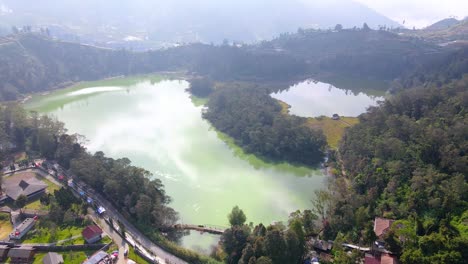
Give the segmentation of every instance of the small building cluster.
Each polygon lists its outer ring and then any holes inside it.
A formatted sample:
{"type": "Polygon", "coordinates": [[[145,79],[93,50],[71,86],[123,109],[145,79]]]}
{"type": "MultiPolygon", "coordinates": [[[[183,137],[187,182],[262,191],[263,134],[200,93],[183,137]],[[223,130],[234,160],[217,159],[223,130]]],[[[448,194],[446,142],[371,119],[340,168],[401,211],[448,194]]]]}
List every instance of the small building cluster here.
{"type": "MultiPolygon", "coordinates": [[[[392,254],[392,253],[385,249],[385,245],[384,236],[390,229],[395,220],[377,217],[374,221],[374,232],[377,238],[372,247],[363,247],[351,244],[343,243],[342,246],[351,250],[358,250],[365,253],[365,257],[361,263],[368,264],[398,264],[398,258],[392,254]]],[[[332,251],[334,243],[333,241],[326,241],[315,238],[311,238],[307,243],[309,249],[311,250],[304,262],[306,264],[316,264],[321,263],[318,261],[333,262],[332,251]]]]}
{"type": "Polygon", "coordinates": [[[374,221],[374,232],[377,238],[374,244],[374,250],[373,250],[365,255],[364,264],[395,264],[399,263],[397,257],[393,255],[385,249],[385,245],[384,238],[385,235],[390,229],[395,220],[377,217],[374,221]]]}

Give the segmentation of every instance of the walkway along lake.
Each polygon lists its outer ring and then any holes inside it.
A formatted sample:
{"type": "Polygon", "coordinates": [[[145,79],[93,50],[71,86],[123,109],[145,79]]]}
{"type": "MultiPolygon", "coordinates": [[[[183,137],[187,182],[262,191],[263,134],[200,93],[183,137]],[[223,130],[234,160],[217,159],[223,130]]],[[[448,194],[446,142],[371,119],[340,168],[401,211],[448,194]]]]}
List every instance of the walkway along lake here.
{"type": "MultiPolygon", "coordinates": [[[[180,222],[186,224],[215,225],[228,226],[227,215],[234,205],[238,205],[246,212],[248,222],[269,224],[276,221],[286,221],[290,213],[296,210],[310,208],[314,190],[322,188],[326,179],[321,171],[287,164],[267,164],[251,155],[247,155],[237,147],[227,143],[229,139],[213,130],[208,122],[201,117],[202,108],[194,105],[185,91],[189,84],[185,81],[175,80],[158,80],[143,77],[93,82],[35,97],[27,103],[26,108],[55,116],[65,124],[70,133],[78,133],[87,137],[87,149],[92,152],[100,150],[113,158],[126,157],[132,160],[133,164],[147,169],[164,183],[167,194],[173,198],[172,206],[180,213],[180,222]]],[[[182,242],[183,246],[207,251],[210,245],[217,243],[218,235],[201,235],[193,231],[191,235],[184,238],[182,242]]]]}

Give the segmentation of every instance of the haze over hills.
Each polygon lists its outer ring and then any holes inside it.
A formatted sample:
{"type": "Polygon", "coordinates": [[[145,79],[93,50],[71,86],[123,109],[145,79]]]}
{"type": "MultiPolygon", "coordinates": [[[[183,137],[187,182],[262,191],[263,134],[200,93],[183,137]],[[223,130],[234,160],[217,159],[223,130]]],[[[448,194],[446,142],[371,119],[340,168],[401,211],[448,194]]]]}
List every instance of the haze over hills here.
{"type": "Polygon", "coordinates": [[[460,21],[454,18],[448,18],[441,20],[423,29],[426,30],[441,30],[449,28],[456,25],[456,24],[460,23],[460,21]]]}
{"type": "Polygon", "coordinates": [[[453,18],[448,18],[437,22],[423,29],[418,30],[400,29],[395,30],[405,35],[415,36],[424,40],[427,41],[443,45],[452,44],[460,44],[462,45],[468,41],[468,17],[462,20],[458,20],[453,18]]]}
{"type": "Polygon", "coordinates": [[[361,27],[365,21],[370,27],[376,28],[380,25],[398,28],[399,24],[363,5],[352,0],[334,0],[323,2],[304,0],[266,0],[250,1],[246,0],[232,1],[203,0],[199,1],[183,0],[170,1],[124,0],[80,0],[60,1],[46,0],[32,3],[28,1],[1,0],[2,12],[2,22],[4,27],[28,25],[53,25],[60,24],[61,31],[78,35],[83,39],[91,36],[103,40],[122,40],[130,35],[137,36],[136,40],[144,40],[174,42],[192,42],[196,41],[221,43],[224,39],[249,42],[269,39],[283,32],[295,32],[299,28],[320,28],[324,29],[333,28],[338,22],[347,28],[361,27]]]}

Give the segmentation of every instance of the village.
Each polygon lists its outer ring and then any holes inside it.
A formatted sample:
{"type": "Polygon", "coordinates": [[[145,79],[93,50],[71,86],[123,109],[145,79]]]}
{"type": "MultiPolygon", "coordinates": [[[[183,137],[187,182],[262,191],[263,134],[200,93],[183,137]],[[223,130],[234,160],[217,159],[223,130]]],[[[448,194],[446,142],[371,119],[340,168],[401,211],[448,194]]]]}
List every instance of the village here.
{"type": "Polygon", "coordinates": [[[40,263],[49,264],[72,263],[97,264],[124,263],[164,263],[162,259],[157,258],[136,241],[122,223],[107,215],[106,210],[96,199],[92,198],[92,190],[82,183],[75,183],[57,163],[47,161],[39,159],[31,160],[21,156],[3,163],[3,169],[2,186],[0,194],[0,263],[40,263]]]}
{"type": "Polygon", "coordinates": [[[398,264],[399,262],[397,256],[385,248],[384,236],[388,232],[395,221],[390,219],[375,217],[373,230],[377,239],[371,246],[367,247],[356,246],[352,244],[344,243],[337,245],[332,241],[326,241],[312,238],[306,243],[309,250],[309,255],[303,264],[307,264],[332,263],[333,261],[332,251],[333,247],[339,246],[343,248],[348,254],[352,254],[353,251],[358,251],[365,257],[361,259],[360,263],[365,264],[398,264]]]}
{"type": "MultiPolygon", "coordinates": [[[[2,190],[0,196],[0,263],[40,263],[49,264],[72,263],[97,264],[124,263],[166,263],[161,258],[157,257],[135,241],[134,235],[130,234],[122,222],[111,217],[102,203],[98,202],[93,190],[88,187],[82,182],[75,182],[57,163],[40,159],[32,160],[25,160],[20,158],[20,162],[4,162],[3,167],[2,190]]],[[[373,245],[365,247],[344,243],[337,245],[332,241],[325,241],[318,238],[311,238],[307,243],[308,255],[303,263],[307,264],[328,263],[333,262],[332,249],[337,246],[344,248],[348,253],[359,251],[363,257],[360,263],[367,264],[398,264],[398,258],[385,248],[384,236],[395,220],[375,217],[373,230],[377,239],[373,245]]],[[[195,230],[201,229],[198,225],[195,230]]]]}

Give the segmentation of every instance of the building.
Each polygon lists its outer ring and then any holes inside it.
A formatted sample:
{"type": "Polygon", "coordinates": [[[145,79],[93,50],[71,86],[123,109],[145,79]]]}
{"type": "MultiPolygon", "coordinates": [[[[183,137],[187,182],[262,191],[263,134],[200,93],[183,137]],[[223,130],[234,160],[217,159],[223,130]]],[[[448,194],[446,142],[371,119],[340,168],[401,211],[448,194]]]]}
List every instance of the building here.
{"type": "Polygon", "coordinates": [[[99,251],[97,252],[85,261],[84,260],[83,264],[104,264],[111,263],[111,259],[109,255],[105,252],[103,251],[99,251]]]}
{"type": "Polygon", "coordinates": [[[383,218],[376,217],[374,223],[374,231],[376,236],[380,239],[384,238],[383,237],[389,230],[394,221],[394,220],[383,218]]]}
{"type": "Polygon", "coordinates": [[[91,225],[82,230],[82,235],[83,237],[86,241],[89,244],[97,242],[102,239],[102,233],[103,233],[102,229],[95,225],[91,225]]]}
{"type": "Polygon", "coordinates": [[[62,255],[59,254],[54,252],[48,252],[43,258],[43,264],[64,264],[64,261],[62,255]]]}
{"type": "Polygon", "coordinates": [[[381,255],[381,260],[380,264],[398,264],[398,261],[396,257],[385,253],[381,255]]]}
{"type": "Polygon", "coordinates": [[[22,195],[26,196],[29,199],[40,196],[44,193],[48,186],[42,181],[36,178],[36,173],[21,173],[21,174],[9,177],[3,180],[2,189],[4,192],[4,196],[0,197],[0,201],[6,201],[8,200],[15,201],[22,195]]]}
{"type": "Polygon", "coordinates": [[[9,247],[5,245],[0,245],[0,263],[4,263],[5,259],[6,260],[9,249],[9,247]]]}
{"type": "Polygon", "coordinates": [[[364,264],[380,264],[380,259],[377,258],[370,254],[365,254],[364,264]]]}
{"type": "Polygon", "coordinates": [[[384,254],[374,256],[370,254],[367,254],[365,255],[364,264],[397,264],[399,263],[396,257],[386,253],[382,253],[384,254]]]}
{"type": "Polygon", "coordinates": [[[22,238],[29,230],[31,230],[35,223],[35,220],[32,218],[26,218],[23,222],[16,227],[9,235],[10,240],[11,239],[18,240],[22,238]]]}
{"type": "Polygon", "coordinates": [[[31,247],[20,247],[18,248],[11,248],[8,253],[8,257],[11,259],[11,263],[29,263],[33,261],[34,259],[34,249],[31,247]]]}

